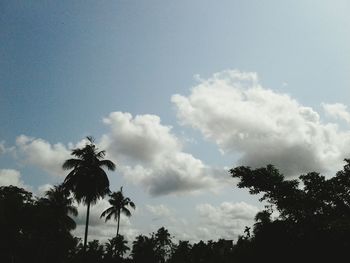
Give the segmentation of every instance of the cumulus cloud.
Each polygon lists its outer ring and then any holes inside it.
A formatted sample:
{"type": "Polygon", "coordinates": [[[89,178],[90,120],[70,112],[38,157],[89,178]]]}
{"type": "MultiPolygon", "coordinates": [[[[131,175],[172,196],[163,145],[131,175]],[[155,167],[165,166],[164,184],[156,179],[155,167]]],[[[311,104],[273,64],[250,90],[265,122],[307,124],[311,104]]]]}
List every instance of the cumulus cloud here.
{"type": "Polygon", "coordinates": [[[330,116],[335,118],[344,120],[348,123],[350,124],[350,113],[348,110],[346,105],[340,103],[336,103],[332,104],[322,103],[322,105],[326,113],[330,116]]]}
{"type": "Polygon", "coordinates": [[[158,116],[152,115],[138,115],[134,117],[129,113],[113,112],[103,121],[110,127],[111,132],[103,136],[100,144],[102,148],[106,149],[110,157],[119,163],[119,169],[127,180],[142,186],[152,195],[162,195],[174,193],[182,193],[195,192],[204,189],[212,188],[217,186],[223,171],[219,169],[214,169],[206,165],[200,160],[188,153],[182,152],[182,145],[178,138],[171,131],[171,127],[162,125],[158,116]]]}
{"type": "Polygon", "coordinates": [[[70,157],[70,152],[63,144],[59,143],[55,144],[51,144],[43,139],[38,138],[34,138],[23,135],[16,138],[16,148],[21,159],[24,163],[36,166],[42,169],[50,174],[60,176],[64,176],[65,174],[62,169],[62,165],[64,161],[70,157]]]}
{"type": "Polygon", "coordinates": [[[21,179],[21,175],[19,171],[12,169],[0,169],[0,186],[7,186],[11,185],[16,186],[22,188],[27,188],[21,179]]]}
{"type": "Polygon", "coordinates": [[[259,83],[257,73],[248,73],[235,70],[229,70],[217,73],[207,80],[201,80],[191,91],[189,96],[176,95],[172,96],[172,102],[176,105],[178,118],[183,125],[188,125],[200,131],[206,139],[213,141],[218,145],[222,153],[240,153],[241,157],[238,161],[238,165],[247,165],[255,167],[262,166],[270,163],[275,165],[287,175],[292,175],[312,171],[326,172],[341,168],[343,158],[349,155],[350,131],[340,131],[336,124],[322,122],[318,113],[311,108],[302,105],[288,95],[279,93],[263,88],[259,83]]]}
{"type": "Polygon", "coordinates": [[[251,226],[254,222],[254,218],[256,214],[260,210],[256,207],[251,205],[244,202],[239,202],[235,203],[231,202],[224,202],[216,207],[208,203],[197,205],[196,210],[200,216],[202,224],[198,228],[198,234],[202,239],[224,238],[231,239],[236,238],[243,233],[245,226],[251,226]]]}

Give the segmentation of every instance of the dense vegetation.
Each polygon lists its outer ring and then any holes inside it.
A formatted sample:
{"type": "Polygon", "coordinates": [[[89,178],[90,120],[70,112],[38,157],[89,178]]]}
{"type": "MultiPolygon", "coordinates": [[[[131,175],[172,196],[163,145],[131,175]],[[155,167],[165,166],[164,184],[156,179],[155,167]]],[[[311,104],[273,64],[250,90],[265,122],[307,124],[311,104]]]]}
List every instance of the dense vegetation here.
{"type": "Polygon", "coordinates": [[[72,154],[78,158],[67,160],[64,165],[71,170],[63,183],[50,189],[44,197],[38,198],[28,191],[14,186],[0,186],[0,262],[20,263],[25,262],[50,262],[54,263],[95,262],[176,263],[241,262],[338,262],[340,258],[345,258],[350,248],[350,160],[345,160],[346,164],[335,176],[329,179],[315,172],[300,176],[298,179],[288,180],[272,165],[257,169],[241,166],[230,170],[231,176],[238,179],[238,187],[249,189],[251,194],[259,194],[266,205],[264,210],[257,214],[253,228],[246,227],[244,235],[235,240],[202,241],[192,244],[187,241],[176,242],[167,229],[163,227],[148,235],[139,235],[130,244],[119,233],[119,223],[121,213],[131,216],[130,208],[134,208],[135,204],[120,191],[116,193],[110,192],[108,179],[102,168],[114,169],[114,164],[104,158],[104,152],[97,149],[90,139],[84,148],[73,150],[72,154]],[[87,242],[88,220],[87,216],[84,243],[70,232],[77,227],[73,219],[78,213],[73,201],[80,201],[86,204],[88,211],[91,203],[108,194],[111,207],[104,211],[101,216],[108,220],[113,218],[118,222],[117,234],[102,245],[98,240],[87,242]]]}

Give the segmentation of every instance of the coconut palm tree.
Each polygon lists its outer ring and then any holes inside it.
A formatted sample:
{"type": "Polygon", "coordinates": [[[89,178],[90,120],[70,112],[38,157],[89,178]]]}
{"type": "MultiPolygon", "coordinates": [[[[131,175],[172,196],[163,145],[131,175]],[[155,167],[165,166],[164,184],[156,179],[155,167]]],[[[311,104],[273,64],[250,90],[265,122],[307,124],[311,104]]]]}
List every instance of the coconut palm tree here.
{"type": "Polygon", "coordinates": [[[107,208],[101,215],[101,218],[106,216],[105,221],[106,221],[110,220],[113,216],[117,223],[117,232],[116,236],[118,237],[119,234],[120,218],[121,213],[129,217],[131,216],[131,213],[127,206],[129,206],[134,209],[135,209],[135,204],[128,197],[124,197],[123,193],[122,192],[122,186],[119,192],[113,192],[110,196],[109,202],[111,206],[111,207],[107,208]]]}
{"type": "Polygon", "coordinates": [[[111,239],[108,239],[108,243],[106,243],[106,247],[107,255],[112,258],[116,258],[120,259],[130,248],[127,245],[128,242],[125,240],[123,235],[119,235],[111,239]]]}
{"type": "Polygon", "coordinates": [[[68,195],[70,195],[68,191],[64,189],[63,185],[55,185],[45,192],[46,198],[41,198],[40,200],[43,204],[52,209],[55,218],[60,228],[64,228],[68,230],[72,230],[76,228],[76,223],[70,215],[77,217],[78,213],[77,208],[73,204],[73,199],[68,195]]]}
{"type": "Polygon", "coordinates": [[[77,158],[73,159],[69,159],[65,161],[62,167],[66,170],[71,170],[65,179],[63,184],[65,189],[69,190],[77,201],[78,203],[82,202],[83,204],[87,205],[87,209],[85,230],[83,251],[86,251],[87,240],[90,209],[90,205],[96,203],[99,198],[103,198],[106,194],[110,193],[109,186],[109,181],[106,173],[103,168],[113,171],[115,170],[115,165],[112,161],[104,159],[105,155],[105,151],[99,151],[95,144],[92,137],[87,137],[87,144],[82,148],[73,149],[71,154],[77,158]]]}

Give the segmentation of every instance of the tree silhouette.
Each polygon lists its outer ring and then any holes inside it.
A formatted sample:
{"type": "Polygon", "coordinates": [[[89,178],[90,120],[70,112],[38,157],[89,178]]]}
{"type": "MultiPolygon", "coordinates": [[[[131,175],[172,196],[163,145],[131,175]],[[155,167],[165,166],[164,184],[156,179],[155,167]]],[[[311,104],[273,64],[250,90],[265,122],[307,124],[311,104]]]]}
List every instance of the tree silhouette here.
{"type": "Polygon", "coordinates": [[[32,209],[34,202],[31,193],[21,188],[13,186],[0,186],[0,229],[1,233],[0,238],[0,262],[18,262],[23,255],[18,251],[23,251],[27,233],[30,228],[27,221],[31,221],[32,209]]]}
{"type": "Polygon", "coordinates": [[[131,253],[132,258],[134,263],[145,263],[143,262],[151,263],[155,263],[159,262],[159,257],[156,252],[156,243],[153,235],[149,237],[142,235],[140,235],[136,237],[137,238],[133,241],[133,245],[131,253]]]}
{"type": "Polygon", "coordinates": [[[172,253],[173,244],[171,238],[171,236],[167,229],[164,228],[164,227],[160,227],[154,235],[155,240],[156,244],[156,251],[159,256],[160,260],[161,263],[163,263],[167,260],[170,255],[171,251],[172,253]]]}
{"type": "Polygon", "coordinates": [[[120,235],[108,240],[108,243],[106,243],[106,254],[109,258],[114,259],[118,259],[120,260],[127,251],[131,249],[127,246],[127,243],[129,243],[125,240],[123,235],[120,235]]]}
{"type": "Polygon", "coordinates": [[[72,230],[76,228],[76,223],[70,215],[77,217],[78,213],[78,209],[73,205],[73,198],[70,197],[70,193],[61,185],[57,185],[59,186],[54,186],[45,193],[46,198],[42,198],[41,201],[42,202],[52,209],[53,216],[55,217],[59,225],[58,228],[63,228],[68,230],[72,230]]]}
{"type": "Polygon", "coordinates": [[[109,202],[111,206],[104,211],[103,212],[100,217],[106,217],[105,220],[106,221],[110,220],[113,216],[117,223],[117,229],[116,238],[119,235],[120,219],[121,214],[123,214],[130,218],[131,214],[131,213],[127,206],[129,206],[134,209],[135,209],[135,204],[128,197],[124,197],[121,186],[120,191],[116,192],[113,192],[110,196],[109,202]]]}
{"type": "Polygon", "coordinates": [[[87,137],[88,143],[82,148],[73,149],[71,154],[78,158],[74,159],[69,159],[65,161],[62,167],[67,170],[72,169],[66,177],[64,181],[64,188],[72,192],[75,198],[79,203],[82,202],[87,205],[86,224],[85,229],[83,250],[85,253],[86,250],[89,221],[90,205],[96,203],[99,198],[103,197],[110,192],[109,187],[109,181],[106,173],[103,168],[113,171],[115,170],[115,165],[112,161],[103,159],[105,155],[105,151],[99,151],[95,145],[92,137],[87,137]]]}
{"type": "Polygon", "coordinates": [[[300,254],[305,262],[337,262],[342,260],[337,260],[345,257],[350,248],[350,159],[345,159],[346,163],[342,171],[337,172],[335,176],[328,179],[316,172],[312,172],[299,176],[300,179],[288,180],[272,165],[256,169],[242,166],[230,170],[232,176],[239,179],[238,187],[248,188],[251,194],[258,194],[262,195],[261,199],[269,204],[265,209],[256,215],[256,222],[251,236],[239,240],[239,246],[245,249],[246,255],[251,259],[245,262],[265,261],[274,262],[283,258],[285,262],[300,262],[300,254]],[[274,254],[274,261],[270,258],[262,256],[274,254]],[[278,212],[274,219],[271,215],[274,210],[278,212]]]}

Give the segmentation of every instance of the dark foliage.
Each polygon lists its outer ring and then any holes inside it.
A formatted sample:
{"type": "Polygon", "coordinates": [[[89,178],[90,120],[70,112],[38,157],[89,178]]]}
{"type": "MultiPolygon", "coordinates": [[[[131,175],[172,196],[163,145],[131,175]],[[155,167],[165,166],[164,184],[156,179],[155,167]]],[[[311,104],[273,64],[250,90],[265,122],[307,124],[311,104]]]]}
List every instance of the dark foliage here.
{"type": "Polygon", "coordinates": [[[299,176],[299,180],[286,180],[275,167],[270,165],[265,168],[253,169],[246,167],[238,167],[230,170],[232,176],[239,179],[238,186],[246,188],[253,194],[262,194],[262,199],[270,204],[266,210],[257,214],[252,237],[247,237],[239,241],[236,247],[241,247],[239,253],[244,262],[254,262],[258,260],[273,262],[283,261],[288,262],[337,262],[342,258],[346,258],[347,253],[350,249],[350,160],[346,159],[344,169],[328,180],[319,174],[314,172],[299,176]],[[279,212],[279,216],[273,219],[271,215],[275,208],[279,212]]]}
{"type": "MultiPolygon", "coordinates": [[[[329,179],[315,172],[302,175],[297,179],[288,180],[272,165],[257,169],[241,166],[230,170],[231,175],[239,180],[238,187],[248,189],[251,194],[259,194],[266,205],[264,210],[256,214],[254,226],[245,228],[244,235],[239,237],[234,245],[233,240],[201,241],[192,244],[188,241],[179,241],[176,245],[168,230],[164,226],[149,235],[139,235],[132,243],[131,249],[123,236],[118,234],[103,245],[97,240],[88,242],[85,249],[80,240],[70,233],[76,226],[72,216],[77,216],[77,210],[73,203],[71,192],[77,200],[92,203],[101,193],[89,194],[77,193],[79,186],[73,179],[74,170],[87,176],[85,168],[80,169],[79,165],[89,159],[82,150],[91,151],[93,162],[100,162],[105,153],[96,150],[90,140],[90,150],[76,149],[78,161],[67,161],[67,166],[73,168],[72,179],[75,183],[71,185],[66,178],[65,185],[55,186],[46,192],[45,197],[37,198],[24,189],[13,186],[0,186],[0,262],[19,263],[29,262],[44,263],[119,263],[123,262],[132,263],[224,263],[233,262],[240,263],[263,262],[343,262],[350,250],[350,160],[346,159],[344,168],[329,179]]],[[[121,212],[129,216],[130,212],[127,207],[136,207],[129,198],[125,198],[121,191],[111,195],[110,203],[111,207],[103,213],[106,219],[114,217],[118,222],[121,212]]],[[[97,165],[113,168],[109,162],[102,162],[97,165]]],[[[90,183],[82,182],[83,188],[90,183]]]]}

